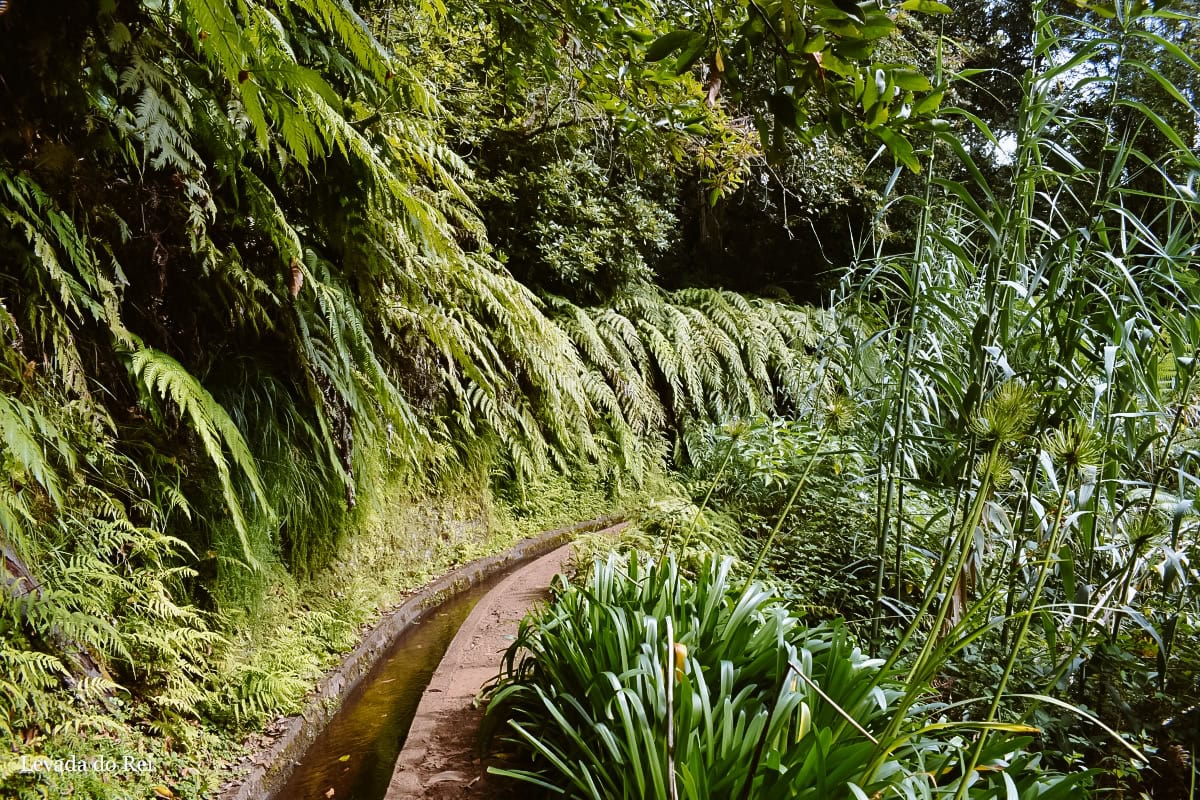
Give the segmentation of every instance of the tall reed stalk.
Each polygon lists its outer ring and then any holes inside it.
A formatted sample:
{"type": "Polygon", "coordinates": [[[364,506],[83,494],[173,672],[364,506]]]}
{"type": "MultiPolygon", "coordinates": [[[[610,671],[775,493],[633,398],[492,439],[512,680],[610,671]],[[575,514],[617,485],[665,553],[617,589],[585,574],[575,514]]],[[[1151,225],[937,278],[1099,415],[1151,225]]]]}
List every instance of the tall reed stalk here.
{"type": "MultiPolygon", "coordinates": [[[[905,522],[896,483],[906,467],[918,478],[960,476],[956,485],[941,494],[952,520],[912,616],[887,657],[885,668],[904,665],[910,688],[898,707],[911,708],[953,654],[996,635],[1004,650],[1000,677],[987,699],[985,723],[1001,719],[1014,686],[1038,679],[1032,669],[1046,652],[1049,666],[1040,674],[1052,683],[1075,677],[1082,697],[1089,652],[1102,641],[1118,647],[1130,618],[1157,643],[1164,669],[1187,603],[1197,599],[1180,588],[1190,573],[1167,565],[1188,542],[1180,519],[1196,513],[1186,499],[1200,481],[1179,441],[1195,434],[1191,395],[1200,332],[1195,309],[1200,306],[1200,202],[1194,188],[1200,165],[1194,146],[1197,131],[1176,129],[1168,119],[1166,106],[1200,120],[1189,93],[1173,82],[1171,68],[1200,71],[1200,64],[1161,34],[1179,15],[1130,0],[1116,0],[1111,17],[1070,18],[1053,14],[1044,1],[1033,3],[1032,61],[1023,75],[1007,185],[995,185],[958,132],[938,134],[937,145],[956,158],[928,171],[916,245],[909,256],[876,258],[853,295],[860,308],[904,286],[902,322],[880,333],[898,354],[885,378],[886,402],[876,403],[878,521],[871,647],[882,645],[883,560],[892,536],[900,549],[905,522]],[[996,430],[995,399],[1008,387],[1027,387],[1028,431],[996,430]],[[1083,438],[1096,467],[1082,481],[1065,440],[1083,438]],[[1030,447],[1030,433],[1058,442],[1067,474],[1056,476],[1048,447],[1030,447]],[[1002,619],[979,624],[970,620],[993,608],[1003,608],[1002,619]],[[1026,556],[1030,541],[1045,550],[1033,564],[1026,556]],[[1165,524],[1164,503],[1175,508],[1172,524],[1165,524]],[[1051,609],[1068,609],[1060,623],[1051,609]],[[1068,637],[1059,651],[1060,627],[1068,637]]],[[[985,729],[966,754],[956,797],[963,798],[988,746],[985,729]]],[[[972,114],[952,108],[948,113],[1001,153],[1005,139],[972,114]]],[[[877,762],[902,731],[895,721],[880,739],[877,762]]]]}

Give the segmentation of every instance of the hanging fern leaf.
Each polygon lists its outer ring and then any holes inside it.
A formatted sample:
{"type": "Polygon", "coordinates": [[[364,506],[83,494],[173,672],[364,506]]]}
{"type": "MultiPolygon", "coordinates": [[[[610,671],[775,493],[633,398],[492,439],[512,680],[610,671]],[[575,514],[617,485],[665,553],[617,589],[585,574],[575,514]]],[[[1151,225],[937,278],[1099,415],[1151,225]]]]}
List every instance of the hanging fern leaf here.
{"type": "Polygon", "coordinates": [[[241,434],[225,410],[181,364],[166,354],[151,348],[143,348],[134,352],[130,358],[131,372],[144,386],[149,393],[171,401],[180,414],[190,421],[192,430],[198,435],[206,453],[216,469],[225,503],[241,542],[247,563],[257,568],[262,566],[253,553],[248,540],[245,514],[233,482],[225,451],[245,477],[255,499],[269,517],[274,514],[262,485],[254,459],[241,434]]]}

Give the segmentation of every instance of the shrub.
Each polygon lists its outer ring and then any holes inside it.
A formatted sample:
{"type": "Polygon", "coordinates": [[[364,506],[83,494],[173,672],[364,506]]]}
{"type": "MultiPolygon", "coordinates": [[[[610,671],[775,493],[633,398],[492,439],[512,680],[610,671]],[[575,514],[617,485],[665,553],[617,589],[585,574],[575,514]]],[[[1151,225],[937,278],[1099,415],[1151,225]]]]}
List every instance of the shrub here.
{"type": "MultiPolygon", "coordinates": [[[[491,691],[484,732],[490,738],[503,722],[510,729],[505,739],[527,759],[522,767],[494,771],[566,796],[598,798],[730,798],[928,797],[958,788],[953,767],[962,739],[943,741],[930,736],[959,727],[913,713],[894,738],[879,742],[897,698],[919,687],[902,688],[880,669],[883,662],[865,657],[839,623],[804,628],[774,589],[757,582],[742,587],[730,577],[730,560],[710,560],[693,581],[683,576],[673,560],[645,561],[635,553],[625,562],[615,556],[597,562],[584,586],[560,585],[556,602],[526,618],[506,657],[501,678],[491,691]]],[[[1052,775],[1039,769],[1037,759],[1018,751],[1029,740],[994,736],[965,797],[1060,797],[1077,789],[1081,776],[1052,775]]],[[[994,725],[1000,731],[1034,730],[1010,725],[994,725]]]]}

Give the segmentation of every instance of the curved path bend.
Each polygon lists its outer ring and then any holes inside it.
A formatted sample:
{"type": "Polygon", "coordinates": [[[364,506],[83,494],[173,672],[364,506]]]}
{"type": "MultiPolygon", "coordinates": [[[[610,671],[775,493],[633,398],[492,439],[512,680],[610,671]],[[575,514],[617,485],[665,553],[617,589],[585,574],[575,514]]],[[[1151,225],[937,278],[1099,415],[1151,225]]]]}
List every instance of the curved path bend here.
{"type": "MultiPolygon", "coordinates": [[[[482,686],[498,675],[503,654],[517,633],[519,622],[529,609],[547,597],[552,578],[563,570],[572,548],[567,544],[512,572],[478,602],[450,644],[421,699],[387,791],[386,800],[430,799],[503,798],[510,787],[486,772],[489,761],[480,759],[477,752],[478,728],[484,712],[473,701],[482,686]]],[[[612,533],[624,527],[623,523],[607,530],[612,533]]]]}

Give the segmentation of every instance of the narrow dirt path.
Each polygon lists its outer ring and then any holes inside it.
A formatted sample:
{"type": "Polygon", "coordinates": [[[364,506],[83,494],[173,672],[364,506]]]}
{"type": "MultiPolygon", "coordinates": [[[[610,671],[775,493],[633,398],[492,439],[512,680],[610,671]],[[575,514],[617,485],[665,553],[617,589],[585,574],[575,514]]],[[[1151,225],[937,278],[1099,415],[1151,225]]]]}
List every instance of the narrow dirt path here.
{"type": "Polygon", "coordinates": [[[451,643],[423,695],[389,785],[385,800],[405,800],[409,798],[503,798],[508,787],[485,772],[488,764],[477,757],[477,734],[483,711],[473,704],[479,689],[498,674],[502,655],[517,633],[519,621],[532,606],[546,598],[551,579],[562,570],[571,550],[568,544],[515,571],[495,586],[474,608],[451,643]]]}

